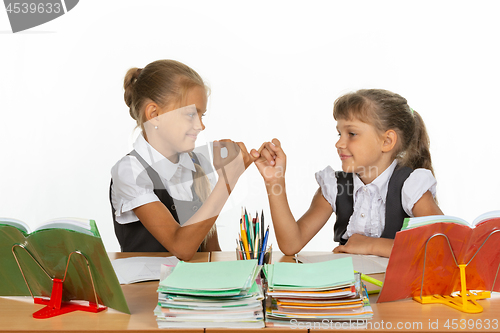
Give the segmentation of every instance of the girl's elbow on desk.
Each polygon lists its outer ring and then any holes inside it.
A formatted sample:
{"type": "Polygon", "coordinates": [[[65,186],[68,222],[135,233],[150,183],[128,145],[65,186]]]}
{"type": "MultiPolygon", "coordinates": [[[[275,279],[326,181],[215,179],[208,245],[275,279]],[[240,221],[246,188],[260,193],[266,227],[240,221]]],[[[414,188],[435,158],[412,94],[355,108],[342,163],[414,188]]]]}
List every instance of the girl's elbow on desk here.
{"type": "Polygon", "coordinates": [[[279,249],[283,252],[284,255],[289,256],[293,256],[299,252],[300,252],[300,250],[298,251],[288,251],[279,249]]]}
{"type": "Polygon", "coordinates": [[[302,248],[301,246],[300,248],[292,245],[290,246],[286,246],[280,245],[279,241],[278,240],[278,245],[281,252],[286,255],[288,256],[292,256],[300,252],[302,248]]]}
{"type": "Polygon", "coordinates": [[[167,251],[179,259],[185,261],[191,260],[194,255],[197,251],[198,247],[191,244],[186,244],[186,240],[184,235],[178,233],[181,228],[179,228],[174,235],[174,237],[170,239],[167,245],[160,241],[167,251]]]}
{"type": "Polygon", "coordinates": [[[197,251],[197,249],[192,250],[190,249],[183,248],[177,249],[174,247],[172,249],[168,249],[170,253],[179,259],[179,260],[188,261],[192,259],[194,255],[197,251]]]}

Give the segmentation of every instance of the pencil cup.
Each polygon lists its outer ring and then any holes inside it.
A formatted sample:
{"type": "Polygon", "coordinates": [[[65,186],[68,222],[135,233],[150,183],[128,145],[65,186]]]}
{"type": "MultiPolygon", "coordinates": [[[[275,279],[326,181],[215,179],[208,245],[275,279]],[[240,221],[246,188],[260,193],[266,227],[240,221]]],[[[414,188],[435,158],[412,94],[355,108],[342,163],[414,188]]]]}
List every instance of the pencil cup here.
{"type": "MultiPolygon", "coordinates": [[[[261,258],[262,251],[255,252],[253,251],[241,251],[241,249],[237,248],[236,249],[236,256],[238,260],[256,259],[260,261],[260,256],[261,258]]],[[[271,247],[268,247],[265,253],[264,252],[263,264],[270,264],[272,261],[272,254],[271,247]]]]}

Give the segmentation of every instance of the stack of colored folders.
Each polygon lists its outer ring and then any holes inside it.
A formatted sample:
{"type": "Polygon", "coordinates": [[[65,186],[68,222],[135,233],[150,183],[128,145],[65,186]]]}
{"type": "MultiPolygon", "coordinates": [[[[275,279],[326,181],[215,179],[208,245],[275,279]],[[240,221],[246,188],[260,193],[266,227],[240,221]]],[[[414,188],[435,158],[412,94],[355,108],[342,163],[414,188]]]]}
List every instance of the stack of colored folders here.
{"type": "Polygon", "coordinates": [[[264,324],[262,303],[263,297],[262,286],[256,282],[256,278],[259,274],[261,268],[257,264],[257,260],[234,261],[199,263],[187,263],[182,261],[178,263],[171,274],[159,284],[159,298],[158,305],[154,312],[157,318],[158,328],[263,328],[264,324]]]}
{"type": "Polygon", "coordinates": [[[290,263],[278,263],[270,265],[265,265],[264,270],[268,280],[268,294],[272,299],[266,310],[266,325],[271,327],[276,326],[289,326],[300,321],[313,322],[361,321],[372,318],[373,314],[366,290],[360,280],[359,274],[354,274],[352,259],[350,257],[317,263],[302,264],[290,263]]]}

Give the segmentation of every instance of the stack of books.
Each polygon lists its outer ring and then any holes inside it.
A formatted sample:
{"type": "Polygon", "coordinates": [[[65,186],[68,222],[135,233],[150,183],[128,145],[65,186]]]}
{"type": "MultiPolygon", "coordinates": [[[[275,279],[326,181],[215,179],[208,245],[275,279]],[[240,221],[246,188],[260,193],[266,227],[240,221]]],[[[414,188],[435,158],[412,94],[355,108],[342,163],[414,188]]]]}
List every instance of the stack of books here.
{"type": "Polygon", "coordinates": [[[360,279],[360,274],[354,273],[351,257],[316,263],[303,264],[285,263],[278,263],[264,266],[264,271],[268,280],[268,287],[267,292],[270,298],[266,311],[266,325],[270,327],[277,326],[289,326],[318,328],[336,328],[335,323],[348,321],[357,325],[366,324],[366,320],[372,318],[373,312],[370,306],[367,292],[360,279]],[[303,323],[299,326],[299,322],[307,322],[308,326],[303,323]]]}
{"type": "Polygon", "coordinates": [[[262,301],[264,299],[261,285],[255,281],[261,270],[256,260],[212,262],[206,263],[187,263],[182,261],[178,263],[170,275],[164,280],[160,281],[158,292],[159,296],[158,305],[154,312],[156,316],[159,328],[261,328],[265,326],[264,321],[262,301]]]}

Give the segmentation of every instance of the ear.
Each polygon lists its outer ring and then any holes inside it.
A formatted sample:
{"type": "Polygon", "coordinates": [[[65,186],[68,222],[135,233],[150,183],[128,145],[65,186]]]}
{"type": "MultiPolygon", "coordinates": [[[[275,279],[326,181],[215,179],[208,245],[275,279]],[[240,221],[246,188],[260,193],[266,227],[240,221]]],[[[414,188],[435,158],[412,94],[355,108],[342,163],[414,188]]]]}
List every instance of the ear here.
{"type": "Polygon", "coordinates": [[[160,109],[158,105],[154,102],[151,102],[147,104],[146,103],[145,110],[146,121],[155,121],[158,120],[154,118],[157,118],[160,114],[160,109]]]}
{"type": "Polygon", "coordinates": [[[383,138],[382,148],[382,152],[389,152],[393,150],[396,145],[398,138],[397,133],[393,130],[389,130],[384,133],[383,138]]]}

